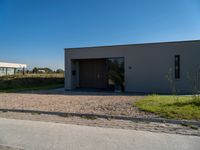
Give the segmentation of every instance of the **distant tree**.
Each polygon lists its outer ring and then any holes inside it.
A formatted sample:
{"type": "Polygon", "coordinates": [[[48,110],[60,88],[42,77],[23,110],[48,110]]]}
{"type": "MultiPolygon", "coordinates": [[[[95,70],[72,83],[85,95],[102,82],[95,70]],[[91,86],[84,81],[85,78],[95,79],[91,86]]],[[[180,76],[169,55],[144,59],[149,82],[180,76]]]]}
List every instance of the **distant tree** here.
{"type": "Polygon", "coordinates": [[[45,73],[54,73],[52,72],[54,71],[49,68],[38,68],[41,70],[45,70],[45,73]]]}
{"type": "Polygon", "coordinates": [[[31,71],[27,69],[26,72],[27,73],[31,73],[31,71]]]}
{"type": "Polygon", "coordinates": [[[33,68],[32,72],[34,73],[38,73],[38,68],[34,67],[36,68],[33,68]]]}
{"type": "Polygon", "coordinates": [[[56,73],[64,73],[64,70],[62,69],[58,69],[57,68],[56,73]]]}
{"type": "Polygon", "coordinates": [[[51,69],[46,67],[44,68],[40,68],[34,67],[36,68],[33,68],[32,72],[35,73],[53,73],[53,69],[52,71],[51,69]]]}

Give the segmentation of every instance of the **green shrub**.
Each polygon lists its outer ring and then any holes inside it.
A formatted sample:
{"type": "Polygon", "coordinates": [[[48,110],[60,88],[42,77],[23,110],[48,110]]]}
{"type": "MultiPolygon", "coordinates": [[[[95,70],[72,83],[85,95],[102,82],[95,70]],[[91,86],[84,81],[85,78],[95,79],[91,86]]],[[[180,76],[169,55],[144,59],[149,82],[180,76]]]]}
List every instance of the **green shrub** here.
{"type": "Polygon", "coordinates": [[[0,78],[0,90],[7,90],[21,88],[41,87],[44,86],[59,85],[64,84],[64,77],[53,76],[53,75],[51,76],[47,75],[49,76],[42,75],[44,76],[40,76],[36,75],[38,76],[22,76],[12,77],[14,76],[0,78]]]}

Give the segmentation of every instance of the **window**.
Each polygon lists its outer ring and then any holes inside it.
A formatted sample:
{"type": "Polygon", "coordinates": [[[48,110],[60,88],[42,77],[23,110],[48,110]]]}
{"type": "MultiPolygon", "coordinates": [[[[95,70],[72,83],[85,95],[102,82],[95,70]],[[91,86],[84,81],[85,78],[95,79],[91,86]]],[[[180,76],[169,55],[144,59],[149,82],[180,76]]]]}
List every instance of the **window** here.
{"type": "Polygon", "coordinates": [[[118,88],[120,89],[117,89],[118,90],[124,91],[124,58],[118,57],[115,58],[111,58],[107,59],[108,67],[108,88],[112,90],[117,90],[115,89],[118,88]]]}
{"type": "Polygon", "coordinates": [[[180,77],[180,55],[175,55],[175,79],[179,79],[180,77]]]}
{"type": "Polygon", "coordinates": [[[76,74],[76,70],[72,70],[72,75],[75,76],[76,74]]]}

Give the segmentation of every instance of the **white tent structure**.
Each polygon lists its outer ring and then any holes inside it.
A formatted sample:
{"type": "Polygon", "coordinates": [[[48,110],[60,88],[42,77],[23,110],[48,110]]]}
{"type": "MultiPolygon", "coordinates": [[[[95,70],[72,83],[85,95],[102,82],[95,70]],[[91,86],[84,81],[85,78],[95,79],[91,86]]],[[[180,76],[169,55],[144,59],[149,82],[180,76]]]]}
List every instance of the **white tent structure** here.
{"type": "Polygon", "coordinates": [[[22,69],[23,70],[23,74],[24,72],[27,67],[27,65],[25,64],[9,63],[5,62],[0,62],[0,76],[14,75],[16,71],[16,69],[22,69]]]}

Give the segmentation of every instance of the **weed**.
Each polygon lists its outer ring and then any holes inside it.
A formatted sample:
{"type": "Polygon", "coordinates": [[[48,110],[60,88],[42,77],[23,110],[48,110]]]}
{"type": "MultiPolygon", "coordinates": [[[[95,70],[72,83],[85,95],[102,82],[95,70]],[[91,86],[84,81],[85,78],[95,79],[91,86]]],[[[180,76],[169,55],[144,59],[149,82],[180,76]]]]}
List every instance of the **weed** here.
{"type": "Polygon", "coordinates": [[[64,117],[71,117],[72,115],[65,113],[63,114],[59,114],[59,116],[64,117]]]}
{"type": "Polygon", "coordinates": [[[92,120],[94,120],[98,118],[95,116],[81,116],[81,118],[92,120]]]}
{"type": "Polygon", "coordinates": [[[196,126],[192,125],[191,125],[190,128],[196,130],[200,129],[196,126]]]}

